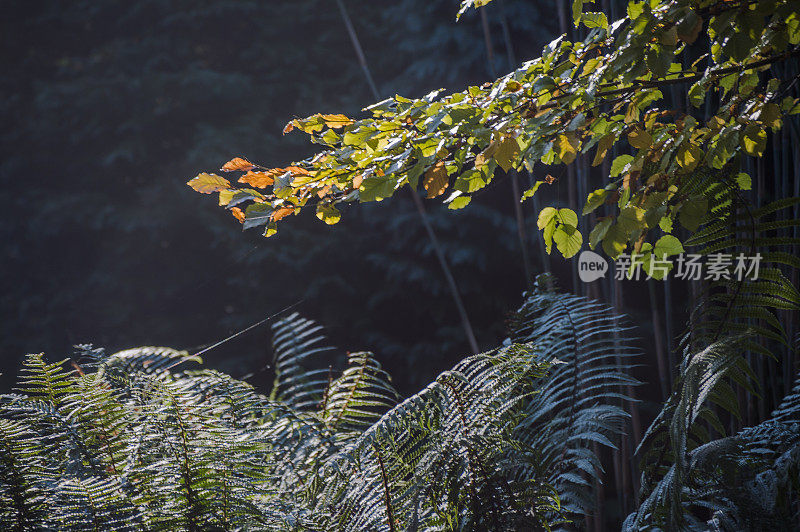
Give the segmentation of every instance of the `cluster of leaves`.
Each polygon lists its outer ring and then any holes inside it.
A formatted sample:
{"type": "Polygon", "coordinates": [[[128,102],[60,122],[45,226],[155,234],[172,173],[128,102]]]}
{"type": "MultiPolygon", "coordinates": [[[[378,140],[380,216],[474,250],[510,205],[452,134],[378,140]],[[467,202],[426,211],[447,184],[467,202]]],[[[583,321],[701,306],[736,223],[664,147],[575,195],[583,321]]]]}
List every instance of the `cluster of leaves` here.
{"type": "Polygon", "coordinates": [[[197,366],[199,358],[168,348],[138,348],[106,356],[102,350],[83,347],[80,366],[46,362],[42,355],[28,355],[17,393],[0,396],[0,521],[4,529],[117,530],[371,530],[542,529],[585,513],[591,508],[577,489],[601,470],[591,442],[612,446],[627,414],[614,405],[627,378],[623,366],[604,363],[604,349],[623,331],[604,307],[546,290],[530,294],[515,324],[513,344],[465,359],[415,395],[400,403],[388,376],[370,353],[348,353],[346,368],[335,377],[330,364],[337,363],[315,323],[293,314],[274,325],[276,383],[270,398],[224,374],[197,366]]]}
{"type": "MultiPolygon", "coordinates": [[[[604,204],[616,206],[617,213],[599,219],[589,235],[589,243],[615,258],[628,248],[641,251],[650,232],[658,228],[670,234],[676,221],[690,231],[696,230],[708,208],[704,190],[688,195],[682,185],[686,177],[700,170],[721,171],[740,155],[761,156],[766,150],[766,129],[776,130],[782,126],[782,115],[800,112],[798,99],[782,96],[786,85],[775,77],[764,83],[759,73],[775,63],[800,55],[800,11],[794,1],[778,0],[763,2],[708,0],[651,0],[629,3],[626,17],[609,25],[603,13],[583,12],[583,1],[574,2],[574,21],[591,29],[583,42],[568,42],[563,36],[546,46],[541,57],[522,64],[517,70],[491,83],[443,96],[437,90],[418,100],[397,96],[365,108],[370,117],[355,121],[341,115],[317,115],[289,122],[284,131],[300,130],[326,149],[286,168],[267,168],[236,158],[222,169],[257,171],[239,181],[255,187],[237,188],[215,174],[202,174],[188,183],[199,192],[220,192],[220,202],[248,227],[266,226],[265,236],[275,234],[277,221],[311,203],[316,205],[317,216],[328,224],[339,221],[338,203],[381,201],[406,184],[415,189],[421,185],[428,198],[443,196],[450,209],[461,209],[470,203],[472,194],[488,185],[498,167],[505,171],[574,162],[578,156],[596,148],[592,165],[599,165],[626,140],[631,153],[617,155],[610,166],[609,183],[588,195],[582,214],[588,214],[604,204]],[[689,101],[699,108],[714,99],[718,104],[707,121],[656,107],[664,87],[690,84],[689,101]],[[711,52],[690,64],[683,64],[686,51],[705,34],[711,52]]],[[[583,243],[575,211],[551,208],[540,213],[539,223],[549,250],[553,241],[565,258],[574,255],[583,243]]],[[[546,181],[539,181],[522,198],[530,197],[546,181]]],[[[745,187],[750,178],[743,175],[738,181],[745,187]]]]}

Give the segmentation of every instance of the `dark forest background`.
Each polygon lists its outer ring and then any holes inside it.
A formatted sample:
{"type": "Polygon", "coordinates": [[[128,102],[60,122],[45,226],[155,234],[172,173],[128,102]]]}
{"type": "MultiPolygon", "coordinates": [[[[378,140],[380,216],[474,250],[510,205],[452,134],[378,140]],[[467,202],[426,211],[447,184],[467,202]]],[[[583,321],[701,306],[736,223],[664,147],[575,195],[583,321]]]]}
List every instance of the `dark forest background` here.
{"type": "MultiPolygon", "coordinates": [[[[470,351],[432,249],[410,199],[403,194],[385,204],[354,206],[339,225],[328,227],[309,215],[282,225],[278,235],[267,240],[255,232],[240,233],[238,223],[215,204],[214,197],[198,195],[184,183],[199,172],[216,168],[235,155],[275,167],[314,153],[304,134],[281,136],[286,121],[318,112],[356,114],[373,100],[334,0],[254,1],[238,0],[54,1],[1,1],[0,33],[3,74],[0,80],[2,219],[0,226],[0,346],[3,387],[7,388],[24,353],[45,351],[52,360],[69,356],[73,344],[90,342],[113,351],[138,345],[163,345],[195,351],[302,299],[295,310],[326,325],[334,345],[374,350],[401,390],[410,393],[470,351]]],[[[491,80],[511,68],[503,32],[505,19],[518,61],[539,56],[542,47],[559,33],[554,0],[504,0],[486,8],[495,56],[490,67],[479,15],[473,9],[456,24],[457,1],[385,0],[346,2],[381,94],[421,95],[437,88],[457,89],[491,80]]],[[[425,203],[461,290],[481,348],[494,347],[505,335],[505,320],[521,301],[526,285],[508,178],[499,177],[464,211],[452,212],[435,202],[425,203]]],[[[262,387],[271,383],[269,327],[262,327],[212,350],[204,357],[209,364],[262,387]]],[[[647,290],[632,289],[625,302],[644,336],[649,337],[647,290]]],[[[533,206],[524,204],[535,271],[543,269],[533,206]]],[[[569,270],[555,256],[551,259],[562,287],[575,290],[569,270]]],[[[680,289],[672,289],[678,320],[686,305],[680,289]]],[[[545,200],[561,200],[561,186],[546,192],[545,200]]]]}

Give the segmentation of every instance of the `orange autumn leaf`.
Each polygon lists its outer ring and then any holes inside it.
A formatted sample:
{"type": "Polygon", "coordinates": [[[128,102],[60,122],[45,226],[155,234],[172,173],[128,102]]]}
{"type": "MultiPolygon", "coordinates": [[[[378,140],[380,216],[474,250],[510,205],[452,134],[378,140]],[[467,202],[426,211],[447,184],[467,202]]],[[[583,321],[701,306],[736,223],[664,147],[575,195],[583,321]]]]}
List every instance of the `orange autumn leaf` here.
{"type": "Polygon", "coordinates": [[[242,223],[243,223],[245,219],[245,215],[243,211],[238,207],[232,207],[231,211],[234,217],[242,223]]]}
{"type": "Polygon", "coordinates": [[[360,174],[355,177],[354,177],[352,182],[354,190],[355,189],[359,189],[362,183],[364,178],[362,174],[360,174]]]}
{"type": "Polygon", "coordinates": [[[283,130],[283,133],[284,135],[290,132],[294,129],[294,121],[291,121],[287,123],[283,130]]]}
{"type": "MultiPolygon", "coordinates": [[[[311,175],[308,171],[300,167],[294,166],[290,166],[283,169],[282,168],[282,173],[289,172],[293,174],[293,175],[297,175],[306,176],[311,175]]],[[[280,169],[275,169],[278,170],[280,169]]]]}
{"type": "Polygon", "coordinates": [[[277,221],[289,215],[294,214],[295,210],[295,207],[279,207],[272,212],[271,217],[271,221],[277,221]]]}
{"type": "Polygon", "coordinates": [[[448,185],[448,177],[446,168],[443,161],[439,161],[426,171],[423,180],[423,185],[427,193],[427,198],[434,198],[444,193],[448,185]]]}
{"type": "Polygon", "coordinates": [[[241,183],[245,183],[257,188],[264,188],[274,183],[274,177],[281,174],[275,171],[280,169],[273,169],[266,172],[260,172],[249,171],[240,177],[238,181],[241,183]]]}
{"type": "Polygon", "coordinates": [[[251,162],[243,158],[237,157],[224,164],[220,170],[228,172],[231,171],[243,171],[250,170],[255,167],[251,162]]]}
{"type": "Polygon", "coordinates": [[[325,185],[325,186],[318,190],[316,195],[320,198],[321,198],[325,197],[330,191],[332,189],[331,185],[325,185]]]}

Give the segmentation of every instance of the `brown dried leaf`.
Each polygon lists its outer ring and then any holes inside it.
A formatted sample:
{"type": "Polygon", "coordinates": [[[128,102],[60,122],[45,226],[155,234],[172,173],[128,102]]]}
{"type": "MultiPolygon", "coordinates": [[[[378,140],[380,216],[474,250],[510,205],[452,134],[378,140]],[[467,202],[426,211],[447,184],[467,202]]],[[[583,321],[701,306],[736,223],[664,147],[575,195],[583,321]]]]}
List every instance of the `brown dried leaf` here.
{"type": "Polygon", "coordinates": [[[444,161],[439,161],[428,169],[424,175],[423,184],[424,187],[427,192],[427,198],[434,198],[444,193],[449,183],[446,167],[444,161]]]}

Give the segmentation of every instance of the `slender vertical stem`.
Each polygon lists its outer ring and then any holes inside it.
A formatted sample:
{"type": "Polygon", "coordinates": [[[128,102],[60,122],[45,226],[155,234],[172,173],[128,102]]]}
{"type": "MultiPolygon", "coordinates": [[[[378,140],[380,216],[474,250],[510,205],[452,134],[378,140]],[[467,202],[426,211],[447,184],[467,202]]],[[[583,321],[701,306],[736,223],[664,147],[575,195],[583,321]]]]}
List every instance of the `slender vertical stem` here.
{"type": "Polygon", "coordinates": [[[673,373],[677,365],[674,351],[673,340],[674,330],[672,320],[672,299],[671,282],[667,275],[664,281],[664,304],[665,342],[668,364],[668,387],[671,391],[673,384],[673,373]]]}
{"type": "Polygon", "coordinates": [[[484,37],[487,56],[488,69],[492,78],[496,78],[497,74],[494,65],[494,51],[489,28],[488,17],[486,7],[480,10],[481,21],[484,37]]]}
{"type": "MultiPolygon", "coordinates": [[[[574,210],[577,210],[577,175],[575,162],[567,166],[568,192],[568,197],[569,207],[574,210]]],[[[580,296],[580,288],[578,280],[578,269],[577,261],[569,261],[572,277],[572,293],[580,296]]]]}
{"type": "Polygon", "coordinates": [[[388,478],[383,460],[377,444],[373,444],[379,464],[384,490],[384,498],[386,509],[388,525],[389,525],[390,532],[395,532],[395,522],[393,514],[388,478]]]}
{"type": "MultiPolygon", "coordinates": [[[[409,188],[419,216],[424,226],[448,285],[453,301],[457,308],[466,337],[473,353],[478,354],[479,348],[472,327],[455,281],[441,246],[426,213],[424,206],[415,189],[409,188]]],[[[350,19],[345,6],[343,0],[337,0],[338,6],[360,64],[375,99],[381,99],[373,79],[355,29],[350,19]]]]}
{"type": "Polygon", "coordinates": [[[533,282],[533,273],[529,256],[528,251],[524,214],[522,209],[522,205],[520,201],[521,195],[517,172],[512,169],[508,172],[511,176],[512,194],[512,200],[514,204],[514,208],[518,235],[522,257],[527,286],[530,288],[533,282]]]}
{"type": "Polygon", "coordinates": [[[452,274],[441,246],[425,211],[424,205],[417,192],[413,189],[409,189],[411,193],[419,214],[435,252],[449,287],[454,302],[457,308],[464,331],[471,348],[475,355],[480,351],[465,307],[462,300],[455,280],[452,274]]]}
{"type": "Polygon", "coordinates": [[[569,38],[569,18],[566,10],[568,9],[569,2],[565,2],[561,0],[555,0],[555,6],[558,14],[560,33],[565,34],[567,39],[569,38]]]}
{"type": "Polygon", "coordinates": [[[373,78],[361,46],[357,36],[357,34],[345,7],[343,0],[337,0],[337,2],[340,12],[356,53],[359,62],[372,93],[376,99],[379,99],[379,92],[373,78]]]}
{"type": "Polygon", "coordinates": [[[656,289],[653,283],[658,281],[651,280],[647,281],[649,294],[653,332],[660,386],[663,400],[666,400],[669,394],[669,389],[668,384],[669,378],[664,350],[663,336],[661,328],[661,320],[659,315],[656,289]]]}

